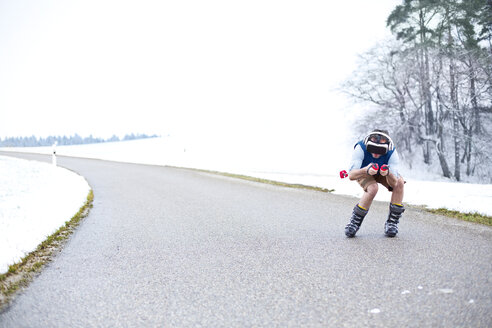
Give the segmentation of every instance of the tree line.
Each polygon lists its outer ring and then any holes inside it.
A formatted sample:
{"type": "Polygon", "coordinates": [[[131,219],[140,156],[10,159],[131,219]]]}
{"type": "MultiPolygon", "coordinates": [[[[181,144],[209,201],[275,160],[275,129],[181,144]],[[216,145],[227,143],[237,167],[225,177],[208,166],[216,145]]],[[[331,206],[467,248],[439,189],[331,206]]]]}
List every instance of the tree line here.
{"type": "Polygon", "coordinates": [[[58,136],[38,137],[34,136],[26,137],[27,136],[19,137],[8,137],[2,140],[0,137],[0,147],[29,147],[48,146],[52,146],[55,142],[59,145],[71,145],[90,144],[108,142],[112,142],[132,140],[158,137],[157,135],[135,134],[126,134],[121,140],[118,136],[114,135],[110,138],[105,139],[91,136],[83,137],[77,134],[70,136],[58,136]]]}
{"type": "MultiPolygon", "coordinates": [[[[361,55],[357,71],[344,83],[342,89],[356,100],[375,105],[365,113],[364,121],[380,127],[384,127],[392,133],[403,157],[411,162],[411,158],[421,158],[426,165],[438,162],[443,176],[461,181],[464,175],[480,177],[492,183],[491,147],[492,111],[492,0],[404,0],[401,5],[396,6],[387,19],[387,25],[394,36],[361,55]]],[[[367,130],[367,125],[360,125],[360,129],[367,130]]]]}

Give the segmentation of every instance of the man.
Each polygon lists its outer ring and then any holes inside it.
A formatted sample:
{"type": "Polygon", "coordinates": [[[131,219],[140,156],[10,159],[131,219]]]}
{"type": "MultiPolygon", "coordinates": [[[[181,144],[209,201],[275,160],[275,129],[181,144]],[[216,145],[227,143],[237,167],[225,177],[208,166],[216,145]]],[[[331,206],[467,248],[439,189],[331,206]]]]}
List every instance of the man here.
{"type": "Polygon", "coordinates": [[[388,218],[385,224],[385,234],[389,237],[394,237],[398,234],[398,229],[397,225],[401,216],[405,209],[402,204],[404,191],[404,179],[398,174],[399,156],[387,131],[383,130],[374,130],[355,145],[348,176],[350,180],[356,180],[364,190],[364,194],[359,202],[354,208],[349,224],[345,228],[345,233],[347,237],[354,237],[366,215],[378,191],[378,184],[382,185],[392,192],[388,218]]]}

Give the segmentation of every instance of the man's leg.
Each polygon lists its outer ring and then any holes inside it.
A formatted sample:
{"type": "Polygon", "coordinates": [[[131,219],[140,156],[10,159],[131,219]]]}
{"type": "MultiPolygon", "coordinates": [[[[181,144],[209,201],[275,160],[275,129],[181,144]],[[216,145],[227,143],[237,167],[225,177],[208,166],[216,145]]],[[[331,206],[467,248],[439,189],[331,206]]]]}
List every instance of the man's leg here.
{"type": "Polygon", "coordinates": [[[401,176],[392,187],[393,188],[390,207],[389,208],[389,213],[388,218],[385,224],[385,234],[389,237],[394,237],[398,234],[398,229],[397,225],[402,215],[405,210],[404,206],[402,204],[404,192],[404,181],[401,176]]]}
{"type": "Polygon", "coordinates": [[[402,177],[400,177],[396,182],[394,186],[392,186],[393,189],[391,199],[391,203],[396,204],[402,204],[403,200],[404,192],[404,181],[402,177]]]}
{"type": "Polygon", "coordinates": [[[362,222],[365,216],[366,216],[374,198],[378,191],[378,184],[374,181],[373,181],[365,187],[364,193],[361,199],[358,204],[354,207],[352,215],[349,222],[345,228],[345,233],[347,237],[354,237],[356,233],[359,229],[362,222]]]}
{"type": "Polygon", "coordinates": [[[363,208],[367,210],[369,210],[370,207],[378,191],[378,183],[374,182],[374,183],[368,185],[359,203],[359,205],[363,208]]]}

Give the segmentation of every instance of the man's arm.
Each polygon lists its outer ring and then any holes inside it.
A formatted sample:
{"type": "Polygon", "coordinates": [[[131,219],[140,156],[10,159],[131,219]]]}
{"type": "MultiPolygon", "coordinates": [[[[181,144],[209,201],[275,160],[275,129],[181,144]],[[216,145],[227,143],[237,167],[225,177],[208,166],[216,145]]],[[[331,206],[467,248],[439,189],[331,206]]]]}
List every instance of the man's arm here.
{"type": "Polygon", "coordinates": [[[399,169],[400,161],[398,153],[396,149],[391,156],[388,162],[388,164],[390,168],[390,173],[391,173],[397,178],[401,177],[400,176],[399,173],[399,169]]]}
{"type": "Polygon", "coordinates": [[[395,150],[391,156],[388,162],[389,170],[387,177],[388,184],[391,186],[395,186],[397,182],[400,177],[398,170],[399,168],[399,156],[397,151],[395,150]]]}
{"type": "Polygon", "coordinates": [[[354,150],[353,154],[352,155],[351,164],[349,170],[349,174],[348,176],[350,180],[357,180],[361,178],[366,177],[368,174],[368,170],[369,166],[362,168],[361,167],[364,157],[364,152],[361,147],[357,145],[354,150]]]}
{"type": "Polygon", "coordinates": [[[357,180],[365,177],[368,176],[368,171],[367,173],[368,167],[364,167],[366,168],[356,169],[350,171],[348,176],[350,180],[357,180]]]}

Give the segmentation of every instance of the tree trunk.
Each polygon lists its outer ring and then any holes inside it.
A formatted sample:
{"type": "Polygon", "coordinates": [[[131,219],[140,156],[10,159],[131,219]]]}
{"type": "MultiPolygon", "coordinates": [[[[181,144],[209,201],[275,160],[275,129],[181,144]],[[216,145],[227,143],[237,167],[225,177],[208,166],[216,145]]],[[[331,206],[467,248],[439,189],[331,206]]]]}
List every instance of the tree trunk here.
{"type": "Polygon", "coordinates": [[[445,156],[445,145],[444,141],[442,124],[438,124],[438,142],[436,145],[437,153],[440,163],[442,171],[444,177],[449,178],[451,178],[451,172],[445,156]]]}
{"type": "Polygon", "coordinates": [[[472,143],[473,131],[471,127],[468,131],[467,140],[467,144],[468,152],[466,158],[466,165],[467,163],[466,170],[466,175],[469,176],[470,176],[472,172],[471,168],[472,148],[472,143]]]}
{"type": "Polygon", "coordinates": [[[427,81],[425,69],[425,54],[424,47],[422,44],[419,48],[418,53],[419,66],[420,94],[421,100],[424,104],[423,108],[424,130],[426,137],[423,142],[423,151],[424,163],[431,164],[430,149],[429,141],[427,140],[430,135],[428,108],[427,101],[428,97],[427,86],[427,81]]]}
{"type": "Polygon", "coordinates": [[[454,174],[457,181],[461,181],[460,172],[461,168],[460,155],[459,138],[458,136],[459,124],[457,112],[453,114],[453,118],[454,138],[453,136],[455,155],[455,170],[454,174]]]}
{"type": "Polygon", "coordinates": [[[447,178],[451,178],[451,172],[448,165],[446,157],[445,141],[444,134],[445,111],[444,106],[442,100],[440,86],[441,79],[441,75],[443,71],[443,49],[441,43],[441,38],[439,38],[439,44],[438,61],[439,65],[436,74],[435,90],[436,94],[436,102],[435,107],[437,111],[436,116],[437,137],[438,139],[436,146],[438,158],[442,169],[443,176],[447,178]]]}
{"type": "Polygon", "coordinates": [[[476,91],[476,79],[474,65],[474,61],[471,55],[470,58],[469,72],[470,84],[470,93],[471,101],[473,112],[473,118],[474,130],[476,134],[480,134],[481,128],[481,126],[479,110],[476,91]]]}
{"type": "MultiPolygon", "coordinates": [[[[454,174],[457,181],[460,181],[460,173],[461,169],[460,158],[459,130],[459,123],[458,112],[459,108],[457,96],[457,90],[455,70],[455,66],[453,56],[453,54],[450,54],[449,59],[450,91],[451,103],[453,118],[453,137],[455,157],[455,170],[454,174]]],[[[448,24],[448,46],[450,50],[452,50],[453,42],[451,31],[451,26],[452,25],[448,24]]],[[[448,16],[448,13],[445,15],[448,16]]]]}
{"type": "MultiPolygon", "coordinates": [[[[426,139],[430,138],[434,133],[434,119],[432,109],[432,102],[430,88],[430,80],[428,46],[425,34],[426,28],[423,9],[419,13],[420,37],[420,50],[421,54],[420,59],[420,80],[422,88],[422,100],[424,104],[424,114],[426,139]]],[[[430,141],[424,141],[424,161],[427,165],[431,163],[431,148],[430,141]]]]}
{"type": "Polygon", "coordinates": [[[427,46],[424,49],[424,65],[425,70],[424,71],[425,101],[426,115],[427,125],[427,129],[426,133],[430,136],[434,134],[435,130],[434,114],[432,107],[432,97],[430,89],[431,89],[430,77],[429,56],[427,46]]]}
{"type": "Polygon", "coordinates": [[[460,168],[461,164],[460,159],[459,131],[458,105],[456,85],[455,78],[455,74],[454,63],[452,58],[450,58],[449,70],[450,78],[450,93],[452,106],[453,120],[453,136],[455,155],[455,172],[454,174],[457,181],[460,181],[460,168]]]}

